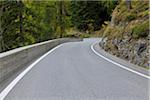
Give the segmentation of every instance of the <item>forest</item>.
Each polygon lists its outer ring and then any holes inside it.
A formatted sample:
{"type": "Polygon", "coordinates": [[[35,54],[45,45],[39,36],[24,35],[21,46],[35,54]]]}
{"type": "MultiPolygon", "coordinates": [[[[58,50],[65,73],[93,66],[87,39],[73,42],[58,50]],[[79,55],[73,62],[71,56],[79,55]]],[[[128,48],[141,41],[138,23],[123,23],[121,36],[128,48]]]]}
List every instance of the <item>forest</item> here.
{"type": "Polygon", "coordinates": [[[94,31],[100,30],[105,21],[110,20],[111,18],[111,13],[118,3],[118,1],[106,1],[108,0],[100,1],[67,1],[63,0],[59,1],[53,0],[55,1],[46,1],[26,0],[3,0],[5,1],[0,1],[0,52],[8,51],[9,50],[20,47],[44,41],[57,38],[70,37],[84,37],[84,34],[90,34],[94,31]],[[81,36],[77,34],[69,34],[69,30],[76,31],[83,32],[82,36],[81,36]]]}

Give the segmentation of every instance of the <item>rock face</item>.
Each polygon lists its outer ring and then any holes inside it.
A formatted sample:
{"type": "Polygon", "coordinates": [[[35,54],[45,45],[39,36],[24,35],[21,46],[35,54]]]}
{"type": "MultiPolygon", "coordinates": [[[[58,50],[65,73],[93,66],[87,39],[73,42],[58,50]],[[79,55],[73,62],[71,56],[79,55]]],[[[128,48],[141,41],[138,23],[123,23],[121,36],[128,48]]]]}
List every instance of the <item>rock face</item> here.
{"type": "Polygon", "coordinates": [[[143,67],[148,68],[149,68],[149,48],[150,48],[149,44],[149,40],[148,38],[144,39],[137,39],[139,40],[132,39],[128,37],[123,38],[125,39],[119,39],[115,38],[111,40],[106,39],[108,38],[103,38],[101,42],[99,43],[102,48],[106,51],[107,51],[112,54],[116,56],[129,61],[130,62],[143,67]]]}

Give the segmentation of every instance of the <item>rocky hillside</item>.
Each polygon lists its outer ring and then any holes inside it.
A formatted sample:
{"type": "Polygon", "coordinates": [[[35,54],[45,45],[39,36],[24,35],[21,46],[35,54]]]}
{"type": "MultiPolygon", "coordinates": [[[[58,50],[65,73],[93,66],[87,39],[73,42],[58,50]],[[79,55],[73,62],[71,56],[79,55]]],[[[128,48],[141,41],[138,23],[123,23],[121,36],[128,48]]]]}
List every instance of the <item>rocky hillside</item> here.
{"type": "Polygon", "coordinates": [[[149,42],[150,38],[149,29],[149,2],[147,1],[132,1],[131,4],[131,8],[129,9],[125,1],[121,1],[118,6],[117,6],[113,12],[111,22],[106,22],[107,25],[103,25],[103,28],[101,32],[103,32],[103,38],[101,42],[100,41],[100,46],[105,50],[116,56],[129,61],[130,62],[138,65],[145,68],[150,68],[149,65],[150,61],[149,60],[149,53],[150,47],[149,42]]]}

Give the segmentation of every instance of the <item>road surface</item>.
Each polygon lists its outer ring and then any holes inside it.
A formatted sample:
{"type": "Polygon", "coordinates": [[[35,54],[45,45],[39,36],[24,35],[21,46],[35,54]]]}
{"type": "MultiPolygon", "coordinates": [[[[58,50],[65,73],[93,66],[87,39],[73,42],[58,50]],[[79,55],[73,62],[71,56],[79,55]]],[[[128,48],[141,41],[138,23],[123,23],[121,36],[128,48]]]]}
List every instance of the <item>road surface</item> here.
{"type": "Polygon", "coordinates": [[[74,42],[66,43],[52,52],[43,59],[30,70],[15,86],[8,94],[5,98],[5,100],[148,100],[148,79],[140,76],[136,74],[121,68],[113,64],[94,54],[90,47],[98,39],[86,39],[82,42],[74,42]]]}

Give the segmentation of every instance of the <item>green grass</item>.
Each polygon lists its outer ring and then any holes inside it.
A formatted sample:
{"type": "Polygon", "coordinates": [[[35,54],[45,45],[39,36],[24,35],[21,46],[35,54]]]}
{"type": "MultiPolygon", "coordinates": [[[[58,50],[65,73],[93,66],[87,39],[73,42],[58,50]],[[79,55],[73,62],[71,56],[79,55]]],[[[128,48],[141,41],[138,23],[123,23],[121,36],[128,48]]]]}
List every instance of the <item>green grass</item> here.
{"type": "Polygon", "coordinates": [[[132,35],[133,37],[134,38],[147,37],[149,33],[149,21],[144,21],[146,22],[140,23],[134,26],[132,35]]]}
{"type": "Polygon", "coordinates": [[[144,1],[140,2],[141,1],[132,1],[131,3],[132,7],[133,8],[129,10],[129,8],[128,10],[125,2],[126,1],[121,0],[123,1],[118,5],[114,11],[113,16],[115,16],[115,21],[117,22],[121,22],[119,21],[127,22],[125,21],[129,22],[135,19],[139,18],[139,19],[141,18],[149,15],[149,9],[148,11],[149,7],[149,6],[148,2],[144,1]]]}

